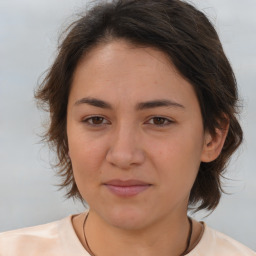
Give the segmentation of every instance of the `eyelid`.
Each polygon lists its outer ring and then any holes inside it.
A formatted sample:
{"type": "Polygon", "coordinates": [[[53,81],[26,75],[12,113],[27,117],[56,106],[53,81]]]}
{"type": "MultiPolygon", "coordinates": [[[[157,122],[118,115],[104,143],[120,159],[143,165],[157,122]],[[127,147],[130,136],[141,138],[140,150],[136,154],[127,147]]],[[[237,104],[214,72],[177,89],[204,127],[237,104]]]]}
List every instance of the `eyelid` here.
{"type": "MultiPolygon", "coordinates": [[[[91,115],[83,118],[81,122],[84,123],[89,126],[96,127],[100,127],[105,126],[111,124],[111,123],[105,116],[101,115],[91,115]],[[99,118],[103,119],[102,123],[96,124],[89,122],[94,118],[99,118]]],[[[147,118],[145,124],[146,124],[158,127],[164,127],[173,124],[175,121],[172,119],[168,117],[157,115],[153,116],[151,116],[147,118]],[[162,124],[156,124],[153,122],[151,121],[155,121],[153,120],[158,118],[161,119],[165,122],[162,124]]]]}
{"type": "Polygon", "coordinates": [[[153,125],[153,126],[162,127],[170,125],[174,123],[175,121],[172,119],[164,116],[160,116],[161,115],[157,116],[152,116],[148,118],[147,119],[146,124],[153,125]],[[150,121],[154,119],[155,118],[163,119],[166,122],[163,124],[158,124],[150,123],[150,121]]]}
{"type": "Polygon", "coordinates": [[[101,115],[89,115],[91,116],[87,116],[82,119],[82,123],[84,123],[89,126],[96,127],[98,127],[108,125],[111,123],[109,121],[105,116],[101,115]],[[90,123],[89,121],[93,119],[94,118],[101,118],[103,119],[103,123],[97,124],[90,123]]]}

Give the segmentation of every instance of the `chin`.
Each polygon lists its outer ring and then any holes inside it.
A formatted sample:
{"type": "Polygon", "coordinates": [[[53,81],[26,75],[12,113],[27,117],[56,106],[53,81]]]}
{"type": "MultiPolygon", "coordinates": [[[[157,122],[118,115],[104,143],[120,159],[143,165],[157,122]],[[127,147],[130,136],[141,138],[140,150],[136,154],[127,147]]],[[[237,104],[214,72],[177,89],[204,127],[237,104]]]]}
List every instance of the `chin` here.
{"type": "Polygon", "coordinates": [[[150,224],[150,220],[149,219],[150,215],[148,211],[144,211],[141,209],[137,207],[112,207],[109,211],[105,211],[104,214],[103,218],[111,225],[117,228],[128,230],[137,230],[145,227],[150,224]]]}

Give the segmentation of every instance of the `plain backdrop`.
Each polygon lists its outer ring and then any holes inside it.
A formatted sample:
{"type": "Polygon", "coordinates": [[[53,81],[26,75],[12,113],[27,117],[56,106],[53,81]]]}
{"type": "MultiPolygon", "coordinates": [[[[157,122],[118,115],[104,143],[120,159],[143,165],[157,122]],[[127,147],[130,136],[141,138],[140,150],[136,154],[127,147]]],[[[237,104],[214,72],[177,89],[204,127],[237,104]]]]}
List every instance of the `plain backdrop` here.
{"type": "MultiPolygon", "coordinates": [[[[50,158],[54,157],[49,151],[47,147],[40,143],[40,135],[44,129],[41,123],[46,120],[47,116],[36,108],[33,93],[39,79],[52,62],[56,54],[58,35],[75,18],[77,13],[85,10],[86,1],[78,0],[0,0],[0,231],[14,229],[49,222],[83,210],[83,205],[64,198],[64,191],[58,191],[58,179],[49,164],[50,158]]],[[[233,158],[230,164],[226,176],[230,179],[224,180],[225,188],[229,195],[224,195],[218,208],[208,218],[206,212],[199,213],[194,218],[203,219],[209,225],[229,235],[256,250],[256,173],[255,169],[256,149],[256,86],[256,0],[194,0],[190,1],[208,15],[219,33],[223,46],[236,74],[243,105],[241,120],[245,135],[245,142],[239,151],[233,158]]]]}

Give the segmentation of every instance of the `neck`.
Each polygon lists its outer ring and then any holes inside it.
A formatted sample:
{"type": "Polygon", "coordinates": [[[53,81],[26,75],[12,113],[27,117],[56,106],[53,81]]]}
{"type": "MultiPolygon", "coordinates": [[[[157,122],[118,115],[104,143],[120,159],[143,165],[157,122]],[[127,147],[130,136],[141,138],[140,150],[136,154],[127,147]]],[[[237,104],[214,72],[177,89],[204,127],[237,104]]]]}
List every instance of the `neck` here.
{"type": "MultiPolygon", "coordinates": [[[[86,222],[85,231],[87,240],[90,248],[96,256],[113,256],[122,254],[123,256],[134,255],[138,255],[142,256],[145,255],[149,256],[158,255],[180,255],[185,250],[190,227],[189,222],[186,215],[183,216],[179,215],[174,218],[173,216],[169,218],[164,218],[160,221],[148,227],[146,227],[140,230],[126,230],[111,226],[103,220],[94,212],[90,210],[90,214],[86,222]]],[[[83,238],[82,242],[86,248],[87,247],[83,238]]]]}

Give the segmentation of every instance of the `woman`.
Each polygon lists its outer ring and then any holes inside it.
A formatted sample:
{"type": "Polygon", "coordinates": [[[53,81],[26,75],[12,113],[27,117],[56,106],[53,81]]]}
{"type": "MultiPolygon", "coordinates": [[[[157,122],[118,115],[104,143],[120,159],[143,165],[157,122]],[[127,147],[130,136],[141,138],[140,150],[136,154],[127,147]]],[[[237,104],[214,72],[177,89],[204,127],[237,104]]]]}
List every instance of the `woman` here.
{"type": "Polygon", "coordinates": [[[87,212],[45,225],[5,233],[0,236],[0,255],[95,255],[99,256],[136,255],[256,255],[251,250],[230,238],[187,216],[187,208],[214,210],[219,202],[222,189],[220,179],[229,158],[242,142],[242,131],[236,117],[237,89],[234,75],[214,28],[203,14],[187,3],[176,0],[121,0],[100,4],[94,7],[83,17],[71,25],[67,34],[60,47],[59,53],[47,76],[37,92],[36,97],[50,112],[50,124],[46,137],[56,148],[59,161],[59,174],[64,178],[62,186],[68,188],[68,197],[75,197],[87,202],[90,208],[87,212]]]}

